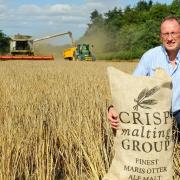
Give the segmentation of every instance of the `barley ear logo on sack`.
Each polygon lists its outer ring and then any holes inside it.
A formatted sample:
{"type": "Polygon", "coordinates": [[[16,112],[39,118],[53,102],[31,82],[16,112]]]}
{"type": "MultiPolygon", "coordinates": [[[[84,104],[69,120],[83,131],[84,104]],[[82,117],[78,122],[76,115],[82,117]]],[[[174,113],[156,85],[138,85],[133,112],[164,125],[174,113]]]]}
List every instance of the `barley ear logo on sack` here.
{"type": "Polygon", "coordinates": [[[137,111],[138,111],[138,107],[145,109],[151,109],[151,107],[149,107],[158,103],[157,100],[151,98],[151,96],[157,92],[160,88],[161,87],[156,86],[151,89],[148,89],[146,88],[141,91],[138,96],[136,100],[135,98],[134,101],[136,104],[137,105],[133,106],[133,109],[137,111]]]}

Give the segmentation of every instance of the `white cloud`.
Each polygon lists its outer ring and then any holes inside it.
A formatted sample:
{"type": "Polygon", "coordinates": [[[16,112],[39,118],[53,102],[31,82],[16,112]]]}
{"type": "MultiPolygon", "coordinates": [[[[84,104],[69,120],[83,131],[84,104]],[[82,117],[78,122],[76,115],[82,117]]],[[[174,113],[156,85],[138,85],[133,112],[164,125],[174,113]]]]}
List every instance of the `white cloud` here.
{"type": "Polygon", "coordinates": [[[42,10],[39,6],[31,4],[32,5],[23,5],[18,8],[17,13],[23,14],[26,15],[33,16],[41,13],[42,11],[42,10]]]}
{"type": "Polygon", "coordinates": [[[46,34],[50,34],[58,32],[65,32],[71,30],[75,34],[74,38],[81,36],[87,27],[89,21],[90,13],[95,9],[103,9],[104,7],[103,2],[88,2],[85,4],[78,5],[60,4],[54,4],[50,5],[44,4],[46,5],[39,6],[35,4],[24,4],[17,7],[13,6],[8,6],[8,8],[4,6],[0,5],[0,26],[5,33],[9,35],[13,35],[17,33],[26,34],[32,35],[33,37],[37,36],[37,37],[41,36],[42,32],[46,34]],[[4,7],[5,11],[2,11],[4,7]],[[1,13],[4,12],[4,14],[1,13]]]}
{"type": "Polygon", "coordinates": [[[5,10],[6,6],[4,5],[0,5],[0,10],[5,10]]]}
{"type": "Polygon", "coordinates": [[[120,5],[120,0],[110,0],[112,1],[108,0],[87,0],[87,5],[91,7],[95,8],[101,11],[102,10],[103,12],[113,8],[116,6],[119,7],[120,5]]]}
{"type": "Polygon", "coordinates": [[[46,24],[50,25],[54,25],[54,22],[52,21],[48,21],[48,23],[46,24]]]}
{"type": "Polygon", "coordinates": [[[92,13],[95,9],[99,11],[98,12],[103,14],[104,13],[109,11],[110,10],[114,9],[116,7],[120,8],[120,1],[122,0],[110,0],[112,1],[108,0],[86,0],[86,4],[82,5],[81,9],[83,13],[84,12],[87,12],[89,18],[91,11],[92,13]]]}
{"type": "Polygon", "coordinates": [[[83,28],[84,29],[88,27],[88,25],[86,24],[78,24],[77,27],[79,28],[83,28]]]}
{"type": "Polygon", "coordinates": [[[4,6],[0,6],[0,19],[2,17],[1,13],[4,12],[3,7],[6,11],[6,13],[3,17],[5,21],[12,24],[14,23],[23,24],[19,22],[25,22],[30,23],[39,21],[40,23],[41,24],[49,22],[57,24],[57,22],[62,23],[73,23],[71,24],[78,23],[88,23],[89,18],[90,14],[93,10],[98,9],[105,10],[107,7],[103,4],[102,0],[99,2],[93,1],[91,0],[84,4],[78,6],[66,4],[57,4],[40,6],[33,4],[25,4],[18,7],[4,8],[4,6]]]}
{"type": "Polygon", "coordinates": [[[85,20],[86,20],[86,18],[79,16],[62,16],[61,18],[63,22],[72,22],[76,23],[79,22],[79,23],[85,20]]]}
{"type": "Polygon", "coordinates": [[[0,14],[4,14],[6,11],[7,7],[4,5],[0,5],[0,14]]]}
{"type": "Polygon", "coordinates": [[[110,4],[114,3],[112,4],[119,2],[121,0],[110,0],[112,1],[106,0],[85,0],[88,2],[97,2],[108,3],[112,3],[110,4]]]}
{"type": "Polygon", "coordinates": [[[66,4],[57,4],[49,6],[46,8],[47,13],[51,13],[53,14],[56,13],[54,14],[61,13],[66,13],[71,11],[72,7],[70,5],[66,4]]]}

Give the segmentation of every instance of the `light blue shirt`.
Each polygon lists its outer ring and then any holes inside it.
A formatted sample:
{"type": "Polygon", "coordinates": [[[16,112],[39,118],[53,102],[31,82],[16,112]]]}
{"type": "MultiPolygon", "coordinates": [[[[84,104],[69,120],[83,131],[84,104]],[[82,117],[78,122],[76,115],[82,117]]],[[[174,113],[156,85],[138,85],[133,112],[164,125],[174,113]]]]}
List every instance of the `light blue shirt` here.
{"type": "Polygon", "coordinates": [[[176,59],[176,65],[174,68],[171,64],[167,53],[164,47],[163,46],[159,46],[157,47],[156,47],[147,51],[142,57],[133,74],[139,76],[143,75],[146,76],[151,76],[154,74],[154,70],[159,67],[164,69],[168,75],[170,75],[172,79],[173,88],[172,107],[172,112],[177,112],[175,111],[180,110],[180,49],[178,52],[176,59]]]}

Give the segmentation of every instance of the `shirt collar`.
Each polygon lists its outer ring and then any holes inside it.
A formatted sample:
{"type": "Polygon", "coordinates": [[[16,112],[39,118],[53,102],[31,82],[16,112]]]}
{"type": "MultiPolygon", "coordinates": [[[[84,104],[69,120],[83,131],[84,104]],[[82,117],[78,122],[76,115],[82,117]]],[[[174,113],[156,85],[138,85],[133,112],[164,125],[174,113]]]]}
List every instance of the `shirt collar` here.
{"type": "Polygon", "coordinates": [[[180,48],[176,57],[177,61],[180,62],[180,48]]]}
{"type": "MultiPolygon", "coordinates": [[[[168,58],[167,58],[166,58],[169,63],[169,58],[168,55],[164,46],[162,44],[161,47],[163,52],[166,56],[167,57],[168,57],[168,58]]],[[[179,63],[180,63],[180,48],[179,50],[176,57],[176,62],[179,63]]]]}

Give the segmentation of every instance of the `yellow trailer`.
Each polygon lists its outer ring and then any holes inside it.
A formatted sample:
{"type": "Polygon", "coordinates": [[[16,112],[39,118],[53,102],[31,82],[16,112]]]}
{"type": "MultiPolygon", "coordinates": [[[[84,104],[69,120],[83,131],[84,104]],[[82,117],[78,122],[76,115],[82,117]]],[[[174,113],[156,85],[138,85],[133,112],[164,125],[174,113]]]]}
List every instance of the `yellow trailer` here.
{"type": "Polygon", "coordinates": [[[63,58],[67,60],[76,60],[75,56],[76,48],[77,47],[72,47],[70,48],[69,48],[65,50],[64,50],[63,54],[63,58]]]}

